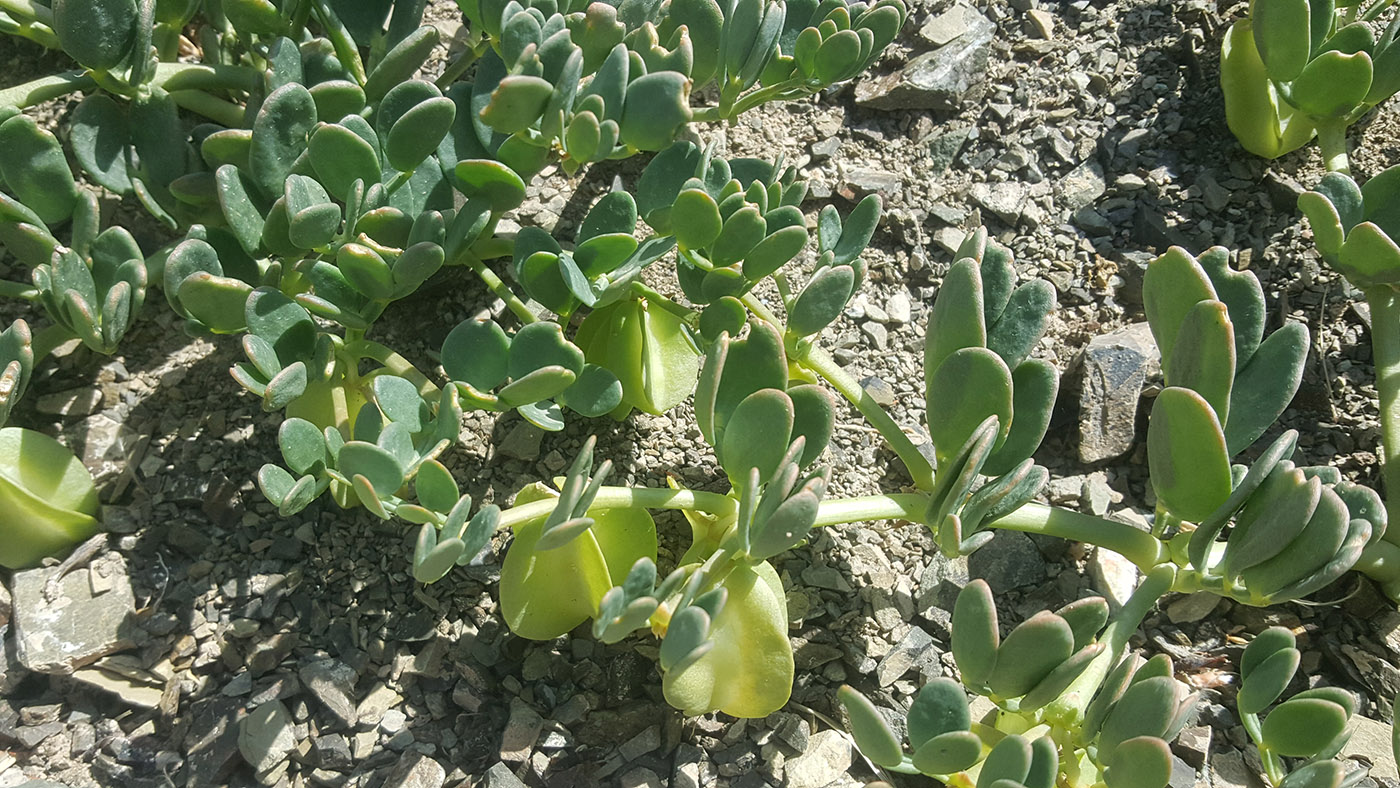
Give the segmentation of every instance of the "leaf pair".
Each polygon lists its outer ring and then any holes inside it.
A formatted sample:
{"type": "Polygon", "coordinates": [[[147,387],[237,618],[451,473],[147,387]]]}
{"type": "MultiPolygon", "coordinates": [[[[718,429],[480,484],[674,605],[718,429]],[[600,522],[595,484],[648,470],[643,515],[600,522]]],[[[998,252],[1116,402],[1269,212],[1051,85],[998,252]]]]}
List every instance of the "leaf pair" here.
{"type": "Polygon", "coordinates": [[[866,266],[860,255],[868,244],[880,220],[881,204],[877,195],[871,195],[862,200],[851,213],[843,225],[834,206],[825,206],[818,220],[819,257],[816,269],[805,287],[790,303],[788,309],[788,328],[796,335],[805,337],[816,334],[835,321],[863,284],[866,266]]]}
{"type": "Polygon", "coordinates": [[[517,235],[512,263],[517,279],[532,298],[566,319],[581,305],[595,307],[614,282],[614,276],[631,260],[639,245],[633,235],[637,219],[636,204],[629,193],[614,190],[603,197],[588,213],[575,239],[575,249],[566,252],[545,230],[534,227],[523,228],[517,235]]]}
{"type": "Polygon", "coordinates": [[[69,329],[96,353],[111,354],[129,329],[144,302],[147,273],[145,258],[132,236],[122,227],[112,227],[98,234],[98,209],[95,196],[89,193],[80,201],[73,233],[74,248],[55,247],[49,262],[35,267],[31,273],[40,301],[50,318],[69,329]]]}
{"type": "Polygon", "coordinates": [[[1187,693],[1185,687],[1173,677],[1173,661],[1163,653],[1145,661],[1136,655],[1125,657],[1110,671],[1087,708],[1078,735],[1082,744],[1094,744],[1094,760],[1104,772],[1105,783],[1112,788],[1164,788],[1172,774],[1172,756],[1168,745],[1193,716],[1198,695],[1187,693]]]}
{"type": "Polygon", "coordinates": [[[1299,206],[1309,220],[1318,250],[1325,260],[1342,273],[1356,288],[1366,289],[1378,286],[1396,288],[1400,282],[1400,216],[1400,165],[1380,172],[1360,188],[1349,176],[1339,173],[1326,173],[1314,189],[1299,196],[1299,206]]]}
{"type": "MultiPolygon", "coordinates": [[[[1294,695],[1273,709],[1258,728],[1260,748],[1278,755],[1322,761],[1336,757],[1351,736],[1346,730],[1347,721],[1355,712],[1355,700],[1351,693],[1336,687],[1318,687],[1294,695]]],[[[1299,665],[1300,656],[1292,631],[1281,627],[1271,627],[1258,635],[1245,649],[1240,666],[1241,686],[1237,701],[1240,713],[1254,717],[1280,697],[1291,681],[1299,665]]]]}
{"type": "Polygon", "coordinates": [[[767,560],[804,542],[815,522],[829,479],[829,468],[823,467],[805,478],[801,477],[799,463],[803,456],[806,437],[797,436],[780,462],[776,471],[765,483],[759,467],[750,468],[746,484],[738,489],[740,503],[734,527],[733,546],[738,553],[759,560],[767,560]]]}
{"type": "Polygon", "coordinates": [[[851,687],[843,686],[836,695],[845,709],[851,733],[860,751],[879,766],[892,769],[908,763],[920,772],[929,776],[950,775],[970,768],[982,759],[982,741],[971,729],[972,720],[965,691],[957,681],[938,677],[921,687],[907,711],[905,726],[909,748],[908,753],[890,725],[870,701],[851,687]]]}
{"type": "Polygon", "coordinates": [[[518,409],[524,417],[543,429],[556,431],[563,428],[561,405],[589,417],[597,417],[616,409],[623,400],[623,387],[617,376],[604,367],[586,362],[583,350],[564,339],[561,327],[549,322],[537,322],[524,326],[511,338],[492,320],[467,320],[455,327],[444,340],[441,355],[444,370],[471,407],[492,410],[518,409]]]}
{"type": "Polygon", "coordinates": [[[700,363],[698,353],[689,334],[689,328],[681,318],[668,310],[651,306],[645,299],[625,298],[619,302],[591,311],[581,325],[575,338],[589,362],[609,371],[620,381],[621,399],[611,411],[615,418],[624,418],[633,408],[656,415],[667,412],[686,399],[694,391],[700,363]]]}
{"type": "Polygon", "coordinates": [[[1054,289],[1044,280],[1035,280],[1016,286],[1016,275],[1008,250],[988,241],[984,229],[966,239],[939,291],[929,318],[924,351],[926,417],[941,475],[987,417],[996,417],[996,437],[982,473],[995,476],[1007,473],[1033,454],[1044,435],[1058,390],[1058,374],[1047,362],[1028,358],[1044,332],[1049,314],[1055,307],[1054,289]]]}
{"type": "Polygon", "coordinates": [[[1075,601],[1055,612],[1043,611],[1018,625],[1003,641],[999,634],[995,603],[989,586],[980,579],[969,583],[959,595],[953,613],[954,640],[953,653],[964,683],[975,691],[995,698],[1018,699],[1021,711],[1037,709],[1058,697],[1105,647],[1094,641],[1108,617],[1108,605],[1102,598],[1094,597],[1075,601]]]}
{"type": "Polygon", "coordinates": [[[723,334],[708,351],[695,396],[696,420],[703,436],[711,444],[736,489],[748,481],[751,469],[757,469],[760,483],[770,482],[789,461],[802,469],[816,460],[830,441],[834,428],[834,401],[824,388],[809,383],[788,388],[788,366],[782,341],[775,329],[766,323],[753,322],[747,339],[731,340],[723,334]],[[791,445],[799,438],[803,444],[796,455],[789,457],[791,445]]]}
{"type": "Polygon", "coordinates": [[[1149,265],[1144,281],[1144,304],[1150,328],[1162,354],[1162,365],[1168,387],[1155,401],[1149,423],[1148,446],[1154,488],[1161,503],[1176,516],[1199,523],[1226,500],[1232,490],[1229,457],[1250,446],[1281,414],[1299,385],[1309,342],[1305,326],[1289,323],[1263,341],[1264,305],[1262,290],[1251,273],[1230,271],[1227,251],[1217,246],[1197,259],[1175,247],[1149,265]]]}
{"type": "Polygon", "coordinates": [[[420,504],[399,506],[395,513],[411,522],[422,521],[413,556],[413,573],[416,580],[423,583],[435,583],[455,566],[464,566],[473,560],[488,543],[498,526],[500,509],[494,505],[485,506],[469,519],[472,500],[470,495],[458,495],[458,489],[449,472],[437,460],[427,460],[419,468],[415,481],[415,492],[420,504]]]}

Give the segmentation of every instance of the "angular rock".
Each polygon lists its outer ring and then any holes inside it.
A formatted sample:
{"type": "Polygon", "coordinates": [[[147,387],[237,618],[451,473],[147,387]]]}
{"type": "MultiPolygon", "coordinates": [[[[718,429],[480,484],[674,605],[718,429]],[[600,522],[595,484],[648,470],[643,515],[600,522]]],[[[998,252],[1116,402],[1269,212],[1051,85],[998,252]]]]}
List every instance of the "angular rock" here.
{"type": "Polygon", "coordinates": [[[936,552],[919,580],[919,589],[915,607],[919,614],[948,631],[951,623],[951,613],[958,594],[969,580],[967,557],[948,559],[936,552]]]}
{"type": "Polygon", "coordinates": [[[1203,767],[1210,753],[1212,740],[1212,728],[1207,725],[1194,725],[1185,727],[1171,745],[1173,753],[1191,767],[1193,773],[1203,767]]]}
{"type": "Polygon", "coordinates": [[[1102,197],[1106,190],[1105,172],[1102,165],[1095,159],[1091,158],[1083,162],[1059,182],[1060,202],[1073,213],[1089,206],[1102,197]]]}
{"type": "Polygon", "coordinates": [[[980,207],[994,214],[1007,223],[1014,225],[1020,220],[1026,208],[1029,196],[1029,189],[1026,184],[1008,181],[996,184],[979,183],[973,185],[969,192],[970,199],[980,207]]]}
{"type": "Polygon", "coordinates": [[[1233,750],[1226,752],[1214,754],[1211,758],[1211,766],[1213,774],[1211,784],[1215,788],[1262,788],[1264,782],[1244,763],[1244,758],[1240,752],[1233,750]]]}
{"type": "Polygon", "coordinates": [[[1141,573],[1136,565],[1117,552],[1100,547],[1096,547],[1089,561],[1089,569],[1094,588],[1107,600],[1111,610],[1118,610],[1126,603],[1137,585],[1141,573]]]}
{"type": "Polygon", "coordinates": [[[244,718],[243,703],[239,700],[222,697],[212,697],[195,703],[189,712],[192,722],[183,742],[187,768],[186,779],[189,786],[209,786],[226,784],[229,771],[236,766],[239,749],[239,721],[244,718]]]}
{"type": "Polygon", "coordinates": [[[543,431],[531,423],[522,420],[515,425],[500,443],[498,450],[501,455],[510,458],[528,461],[533,461],[539,458],[543,431]]]}
{"type": "Polygon", "coordinates": [[[958,39],[968,35],[991,35],[995,33],[996,26],[974,7],[959,1],[950,9],[936,16],[930,17],[919,30],[919,36],[935,47],[942,47],[958,39]]]}
{"type": "Polygon", "coordinates": [[[520,780],[504,762],[499,762],[488,770],[484,776],[482,783],[483,788],[525,788],[525,784],[520,780]]]}
{"type": "Polygon", "coordinates": [[[1391,744],[1391,726],[1357,714],[1351,719],[1352,735],[1338,757],[1345,758],[1358,757],[1371,764],[1370,775],[1375,778],[1397,780],[1397,764],[1391,744]]]}
{"type": "Polygon", "coordinates": [[[982,92],[995,26],[974,30],[938,49],[915,58],[898,71],[890,74],[863,79],[855,88],[856,102],[863,106],[881,110],[920,109],[956,111],[966,103],[978,100],[982,92]]]}
{"type": "Polygon", "coordinates": [[[406,753],[392,769],[383,783],[384,788],[441,788],[446,780],[446,770],[439,762],[416,751],[406,753]]]}
{"type": "Polygon", "coordinates": [[[918,668],[920,674],[929,674],[927,678],[934,678],[941,672],[938,666],[938,656],[931,636],[918,626],[913,626],[902,641],[893,648],[877,665],[876,677],[881,687],[889,686],[902,677],[912,668],[918,668]]]}
{"type": "Polygon", "coordinates": [[[353,668],[336,659],[323,659],[303,665],[298,672],[302,684],[314,694],[339,722],[346,726],[354,726],[358,717],[354,695],[354,687],[357,676],[353,668]]]}
{"type": "Polygon", "coordinates": [[[1220,597],[1214,593],[1202,591],[1190,594],[1177,599],[1169,604],[1166,609],[1169,620],[1173,623],[1188,623],[1202,620],[1213,611],[1219,602],[1220,597]]]}
{"type": "Polygon", "coordinates": [[[13,625],[18,661],[31,671],[54,674],[70,674],[77,668],[131,646],[137,629],[132,619],[135,602],[124,559],[116,552],[94,561],[91,566],[72,570],[60,580],[51,603],[45,595],[45,587],[59,568],[40,568],[16,572],[13,576],[13,625]]]}
{"type": "Polygon", "coordinates": [[[1021,532],[998,530],[991,541],[967,557],[967,564],[969,575],[986,581],[994,593],[1001,594],[1021,586],[1042,582],[1045,577],[1046,567],[1045,560],[1029,537],[1021,532]]]}
{"type": "Polygon", "coordinates": [[[824,730],[812,735],[807,751],[785,762],[784,772],[786,788],[842,788],[861,784],[846,773],[852,763],[852,748],[849,740],[843,732],[832,730],[824,730]]]}
{"type": "Polygon", "coordinates": [[[1136,433],[1137,409],[1144,382],[1161,356],[1153,340],[1147,323],[1142,322],[1092,339],[1083,354],[1080,395],[1080,461],[1087,463],[1095,463],[1121,456],[1132,448],[1136,433]]]}
{"type": "Polygon", "coordinates": [[[240,722],[238,737],[238,749],[248,763],[260,774],[268,772],[281,764],[296,747],[296,740],[291,715],[281,701],[272,701],[261,705],[240,722]]]}
{"type": "Polygon", "coordinates": [[[511,703],[510,716],[503,734],[500,752],[501,761],[517,763],[528,760],[531,752],[544,724],[543,718],[523,700],[516,698],[511,703]]]}

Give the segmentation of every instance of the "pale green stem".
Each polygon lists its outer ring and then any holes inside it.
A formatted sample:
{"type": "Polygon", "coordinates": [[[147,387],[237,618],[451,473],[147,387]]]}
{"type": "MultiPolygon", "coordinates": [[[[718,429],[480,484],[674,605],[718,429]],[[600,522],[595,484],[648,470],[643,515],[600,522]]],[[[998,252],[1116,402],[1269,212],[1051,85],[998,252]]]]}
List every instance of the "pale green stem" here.
{"type": "Polygon", "coordinates": [[[1397,0],[1381,0],[1374,5],[1362,14],[1361,19],[1368,22],[1375,20],[1397,0]]]}
{"type": "Polygon", "coordinates": [[[1277,787],[1288,774],[1278,755],[1270,750],[1264,743],[1260,721],[1257,714],[1245,714],[1241,713],[1241,724],[1257,745],[1266,774],[1271,784],[1277,787]]]}
{"type": "Polygon", "coordinates": [[[510,289],[507,284],[480,260],[471,255],[464,255],[463,260],[467,266],[471,268],[486,285],[491,292],[503,300],[508,308],[524,323],[536,323],[538,319],[531,311],[510,289]]]}
{"type": "Polygon", "coordinates": [[[1325,168],[1330,172],[1336,172],[1346,175],[1351,175],[1346,138],[1347,124],[1337,121],[1330,121],[1317,124],[1317,130],[1319,145],[1323,157],[1325,168]]]}
{"type": "MultiPolygon", "coordinates": [[[[48,49],[57,49],[62,46],[56,35],[50,26],[37,21],[24,19],[26,20],[13,20],[18,24],[8,32],[12,35],[29,40],[48,49]]],[[[0,13],[6,13],[1,9],[0,13]]]]}
{"type": "MultiPolygon", "coordinates": [[[[592,508],[597,510],[634,508],[706,511],[723,516],[734,514],[738,502],[726,495],[701,491],[648,488],[606,487],[600,488],[592,508]]],[[[498,527],[514,527],[530,521],[543,518],[553,511],[557,502],[553,498],[533,502],[502,511],[498,527]]]]}
{"type": "MultiPolygon", "coordinates": [[[[789,352],[792,358],[809,367],[852,403],[873,427],[880,432],[896,455],[902,460],[916,485],[919,489],[930,490],[933,486],[933,467],[888,413],[825,351],[811,343],[789,343],[789,352]]],[[[750,292],[742,297],[742,301],[755,315],[784,332],[785,326],[750,292]]]]}
{"type": "Polygon", "coordinates": [[[896,493],[835,500],[825,500],[820,503],[814,527],[818,527],[887,519],[921,522],[928,506],[928,496],[921,493],[896,493]]]}
{"type": "Polygon", "coordinates": [[[38,299],[38,290],[30,283],[19,282],[10,280],[0,280],[0,297],[14,298],[32,302],[38,299]]]}
{"type": "Polygon", "coordinates": [[[445,91],[478,60],[482,53],[478,51],[476,45],[468,45],[455,61],[451,63],[440,77],[435,81],[435,85],[441,90],[445,91]]]}
{"type": "Polygon", "coordinates": [[[697,326],[700,314],[697,310],[690,309],[676,302],[641,282],[635,282],[630,286],[633,292],[645,298],[649,304],[671,313],[692,326],[697,326]]]}
{"type": "Polygon", "coordinates": [[[1129,640],[1147,614],[1172,585],[1175,568],[1165,564],[1149,572],[1129,599],[1114,617],[1098,639],[1105,647],[1084,672],[1054,701],[1046,709],[1044,718],[1066,729],[1077,729],[1092,698],[1111,670],[1126,656],[1129,640]]]}
{"type": "Polygon", "coordinates": [[[367,358],[378,362],[397,376],[407,379],[417,387],[421,396],[427,399],[436,399],[440,393],[440,389],[409,361],[399,354],[379,343],[362,339],[354,339],[346,343],[342,351],[345,355],[353,359],[367,358]]]}
{"type": "Polygon", "coordinates": [[[1087,543],[1119,553],[1145,572],[1170,561],[1170,552],[1165,544],[1150,534],[1125,523],[1120,523],[1037,503],[1027,503],[1004,517],[989,523],[987,527],[1049,535],[1087,543]]]}
{"type": "Polygon", "coordinates": [[[1380,448],[1389,527],[1386,537],[1395,543],[1400,534],[1391,529],[1400,529],[1400,507],[1395,503],[1400,496],[1400,302],[1395,291],[1381,285],[1366,291],[1366,297],[1371,309],[1372,351],[1379,397],[1379,411],[1381,423],[1381,444],[1380,448]]]}
{"type": "Polygon", "coordinates": [[[251,67],[234,65],[187,63],[164,63],[157,63],[155,81],[168,91],[185,90],[232,90],[250,92],[258,88],[262,79],[261,72],[251,67]]]}
{"type": "Polygon", "coordinates": [[[227,127],[236,128],[243,124],[245,116],[245,107],[214,96],[201,90],[178,90],[169,92],[170,97],[178,106],[197,113],[227,127]]]}

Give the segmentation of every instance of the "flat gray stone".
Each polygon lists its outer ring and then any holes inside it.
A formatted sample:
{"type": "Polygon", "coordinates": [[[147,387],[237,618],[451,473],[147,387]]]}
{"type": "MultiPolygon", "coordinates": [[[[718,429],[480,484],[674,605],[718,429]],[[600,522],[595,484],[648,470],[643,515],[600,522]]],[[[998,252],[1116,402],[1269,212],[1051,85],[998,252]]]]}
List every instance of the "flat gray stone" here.
{"type": "Polygon", "coordinates": [[[384,788],[441,788],[446,780],[446,769],[434,759],[417,752],[410,752],[405,754],[393,768],[383,783],[384,788]]]}
{"type": "Polygon", "coordinates": [[[1096,547],[1089,561],[1089,570],[1093,586],[1107,601],[1111,610],[1116,611],[1124,606],[1135,589],[1141,574],[1137,566],[1119,553],[1100,547],[1096,547]]]}
{"type": "Polygon", "coordinates": [[[1368,718],[1357,715],[1351,719],[1352,736],[1339,754],[1342,759],[1358,756],[1371,764],[1371,777],[1397,780],[1397,765],[1391,743],[1391,726],[1368,718]]]}
{"type": "Polygon", "coordinates": [[[913,59],[900,70],[890,74],[866,78],[855,87],[856,102],[863,106],[882,110],[919,109],[956,111],[966,103],[977,100],[982,92],[995,26],[973,30],[942,47],[913,59]]]}
{"type": "Polygon", "coordinates": [[[852,747],[844,732],[833,730],[823,730],[811,736],[807,751],[785,762],[784,772],[786,788],[843,788],[860,784],[847,773],[852,763],[852,747]]]}
{"type": "Polygon", "coordinates": [[[1088,207],[1104,195],[1107,188],[1103,166],[1096,160],[1091,158],[1082,163],[1059,182],[1060,202],[1072,212],[1088,207]]]}
{"type": "Polygon", "coordinates": [[[997,27],[974,7],[959,1],[950,9],[940,14],[930,17],[920,28],[918,36],[936,47],[942,47],[960,38],[970,35],[993,35],[997,27]]]}
{"type": "Polygon", "coordinates": [[[544,724],[543,718],[523,700],[515,697],[511,704],[510,716],[503,734],[500,752],[501,761],[516,763],[528,760],[544,724]]]}
{"type": "Polygon", "coordinates": [[[334,659],[324,659],[306,664],[299,669],[298,674],[301,681],[339,722],[347,726],[354,726],[358,717],[354,694],[354,687],[357,677],[354,669],[344,663],[334,659]]]}
{"type": "Polygon", "coordinates": [[[271,701],[260,706],[242,720],[239,726],[238,747],[245,760],[260,774],[270,771],[280,765],[296,747],[296,742],[291,715],[281,701],[271,701]]]}
{"type": "Polygon", "coordinates": [[[136,606],[124,559],[118,553],[110,553],[93,561],[90,566],[74,570],[62,577],[52,603],[45,597],[44,588],[58,567],[47,567],[17,572],[13,575],[13,628],[16,641],[16,655],[20,663],[30,671],[65,675],[104,656],[131,647],[137,628],[131,618],[136,606]]]}
{"type": "Polygon", "coordinates": [[[1080,408],[1080,460],[1086,463],[1097,463],[1123,455],[1132,449],[1136,433],[1137,410],[1144,382],[1161,359],[1147,323],[1143,322],[1092,339],[1084,352],[1081,373],[1080,408]]]}
{"type": "Polygon", "coordinates": [[[1045,560],[1029,537],[1022,533],[997,529],[992,540],[968,557],[967,564],[969,575],[986,581],[994,593],[1004,593],[1019,587],[1041,582],[1045,578],[1046,566],[1045,560]]]}
{"type": "Polygon", "coordinates": [[[525,784],[520,780],[504,762],[499,762],[488,770],[484,776],[482,784],[483,788],[525,788],[525,784]]]}
{"type": "Polygon", "coordinates": [[[1169,604],[1166,609],[1169,620],[1173,623],[1189,623],[1202,620],[1213,611],[1219,602],[1220,596],[1210,592],[1201,591],[1184,596],[1169,604]]]}
{"type": "Polygon", "coordinates": [[[1029,187],[1022,183],[1010,181],[996,184],[979,183],[972,186],[969,192],[970,199],[980,207],[994,214],[1007,223],[1014,225],[1018,223],[1026,207],[1029,197],[1029,187]]]}
{"type": "Polygon", "coordinates": [[[932,637],[920,627],[914,625],[903,639],[881,659],[876,668],[876,678],[881,687],[889,686],[901,678],[909,671],[916,668],[924,679],[936,677],[942,671],[938,666],[938,657],[932,637]]]}

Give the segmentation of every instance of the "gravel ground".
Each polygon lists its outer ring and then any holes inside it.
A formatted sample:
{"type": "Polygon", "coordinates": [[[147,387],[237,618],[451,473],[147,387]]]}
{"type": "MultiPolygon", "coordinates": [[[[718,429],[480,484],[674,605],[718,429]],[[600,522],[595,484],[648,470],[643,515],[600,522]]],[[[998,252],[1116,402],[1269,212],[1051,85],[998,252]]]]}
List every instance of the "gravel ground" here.
{"type": "MultiPolygon", "coordinates": [[[[905,704],[925,679],[951,673],[946,610],[969,574],[994,583],[1006,623],[1122,581],[1120,565],[1080,545],[1007,533],[966,562],[939,559],[923,527],[889,522],[826,530],[776,563],[787,591],[798,672],[791,704],[764,720],[685,719],[662,702],[652,639],[604,646],[583,635],[540,644],[512,637],[495,611],[502,536],[486,559],[425,588],[408,577],[412,531],[327,504],[279,519],[251,482],[259,465],[274,455],[277,422],[226,378],[236,347],[183,337],[171,312],[155,302],[114,359],[71,348],[41,368],[14,422],[65,437],[100,478],[112,548],[88,570],[90,585],[128,586],[138,613],[104,662],[68,676],[28,671],[15,661],[12,636],[0,676],[0,788],[43,777],[68,785],[587,786],[855,786],[876,775],[841,735],[834,689],[850,682],[885,706],[905,704]],[[270,734],[258,765],[239,755],[238,722],[252,710],[270,734]]],[[[1095,336],[1131,344],[1145,263],[1168,246],[1228,246],[1263,282],[1274,326],[1296,320],[1310,327],[1316,348],[1285,426],[1301,430],[1304,457],[1375,484],[1377,430],[1367,315],[1343,280],[1320,267],[1296,211],[1296,194],[1322,172],[1313,147],[1270,164],[1245,154],[1225,129],[1218,82],[1218,40],[1243,4],[1223,2],[977,0],[972,4],[914,2],[906,30],[874,74],[809,101],[763,109],[722,131],[729,155],[784,155],[811,179],[810,215],[830,201],[846,212],[866,193],[882,194],[887,215],[871,246],[869,285],[827,335],[827,346],[911,434],[922,434],[921,353],[925,313],[965,229],[983,224],[1014,251],[1022,275],[1049,278],[1061,304],[1040,353],[1066,373],[1054,424],[1038,459],[1053,471],[1052,502],[1131,520],[1151,511],[1138,395],[1161,385],[1144,354],[1129,377],[1120,447],[1107,454],[1081,436],[1081,381],[1095,336]],[[960,53],[937,90],[909,88],[911,76],[949,53],[960,53]]],[[[1299,628],[1308,680],[1355,690],[1365,716],[1386,720],[1400,681],[1400,615],[1365,579],[1349,577],[1316,596],[1333,604],[1253,609],[1201,598],[1176,598],[1144,624],[1142,647],[1172,654],[1185,678],[1208,692],[1200,720],[1175,748],[1183,768],[1172,787],[1257,785],[1257,760],[1230,708],[1232,667],[1246,636],[1276,622],[1299,628]]],[[[557,474],[590,432],[625,482],[660,486],[671,473],[688,486],[718,490],[721,477],[686,404],[665,416],[572,423],[564,433],[544,434],[515,416],[469,415],[463,442],[444,459],[466,491],[503,505],[523,483],[557,474]]],[[[380,338],[426,368],[451,325],[496,304],[470,276],[455,271],[387,313],[380,338]]],[[[831,449],[834,496],[898,490],[909,478],[875,433],[848,408],[831,449]]],[[[552,228],[576,224],[592,197],[638,165],[596,167],[572,183],[548,171],[517,221],[552,228]]],[[[1381,113],[1355,129],[1368,140],[1353,165],[1364,176],[1400,161],[1395,113],[1381,113]]],[[[59,68],[62,59],[8,39],[0,59],[5,85],[59,68]]],[[[1384,782],[1397,776],[1368,719],[1355,746],[1384,782]]],[[[153,248],[162,238],[127,205],[114,209],[153,248]]],[[[679,550],[684,521],[662,514],[663,552],[679,550]]],[[[33,600],[27,577],[10,579],[16,612],[33,600]]],[[[430,16],[451,36],[458,18],[440,3],[430,16]]],[[[0,258],[0,276],[20,278],[13,262],[0,258]]]]}

